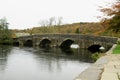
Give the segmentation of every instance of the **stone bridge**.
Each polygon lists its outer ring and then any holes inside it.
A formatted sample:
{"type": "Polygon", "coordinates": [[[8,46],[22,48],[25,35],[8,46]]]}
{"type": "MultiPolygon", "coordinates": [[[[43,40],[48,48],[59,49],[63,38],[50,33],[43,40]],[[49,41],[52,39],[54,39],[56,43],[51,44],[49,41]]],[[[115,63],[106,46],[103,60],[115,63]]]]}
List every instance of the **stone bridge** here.
{"type": "Polygon", "coordinates": [[[16,39],[15,38],[15,43],[13,44],[17,44],[23,46],[42,46],[40,47],[51,46],[66,47],[70,47],[71,44],[78,44],[80,48],[89,48],[89,47],[97,45],[102,46],[106,49],[110,48],[111,46],[117,42],[117,38],[106,37],[92,36],[88,35],[74,34],[38,34],[40,35],[36,35],[26,36],[20,37],[16,39]]]}

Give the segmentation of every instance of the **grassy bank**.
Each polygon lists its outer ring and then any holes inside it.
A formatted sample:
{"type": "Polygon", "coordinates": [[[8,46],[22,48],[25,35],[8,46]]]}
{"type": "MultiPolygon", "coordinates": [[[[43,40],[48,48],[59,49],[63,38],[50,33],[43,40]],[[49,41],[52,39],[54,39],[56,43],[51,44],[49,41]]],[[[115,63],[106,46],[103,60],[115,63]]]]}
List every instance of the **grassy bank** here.
{"type": "Polygon", "coordinates": [[[113,50],[113,54],[120,54],[120,44],[117,44],[116,48],[113,50]]]}

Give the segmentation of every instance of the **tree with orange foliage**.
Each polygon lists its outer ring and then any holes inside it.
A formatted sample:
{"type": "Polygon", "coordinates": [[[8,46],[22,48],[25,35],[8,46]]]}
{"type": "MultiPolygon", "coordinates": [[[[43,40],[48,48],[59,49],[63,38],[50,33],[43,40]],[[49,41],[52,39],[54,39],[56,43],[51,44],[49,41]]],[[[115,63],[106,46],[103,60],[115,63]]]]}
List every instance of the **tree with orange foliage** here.
{"type": "Polygon", "coordinates": [[[105,13],[108,17],[107,19],[109,22],[109,28],[107,29],[111,30],[116,33],[120,32],[120,0],[116,0],[111,6],[112,7],[106,8],[101,9],[101,12],[105,13]]]}

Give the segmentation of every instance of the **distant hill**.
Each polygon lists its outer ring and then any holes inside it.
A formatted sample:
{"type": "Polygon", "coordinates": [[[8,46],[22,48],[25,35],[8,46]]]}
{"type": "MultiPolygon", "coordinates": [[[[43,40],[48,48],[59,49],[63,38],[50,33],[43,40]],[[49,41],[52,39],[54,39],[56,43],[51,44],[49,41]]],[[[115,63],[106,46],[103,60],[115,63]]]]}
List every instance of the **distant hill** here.
{"type": "Polygon", "coordinates": [[[102,30],[103,28],[103,26],[99,23],[90,23],[84,22],[86,23],[81,22],[79,23],[68,24],[62,25],[58,25],[60,26],[56,25],[44,27],[39,26],[41,27],[35,27],[31,29],[25,31],[32,33],[30,34],[41,33],[72,33],[87,34],[95,34],[102,30]]]}
{"type": "Polygon", "coordinates": [[[36,34],[51,33],[70,33],[83,34],[94,35],[99,36],[100,35],[105,36],[109,36],[113,35],[113,33],[109,31],[107,31],[104,27],[103,25],[102,27],[102,24],[98,22],[81,22],[77,23],[70,24],[58,25],[46,26],[42,26],[34,27],[29,29],[19,30],[13,30],[15,34],[16,33],[23,33],[36,34]]]}

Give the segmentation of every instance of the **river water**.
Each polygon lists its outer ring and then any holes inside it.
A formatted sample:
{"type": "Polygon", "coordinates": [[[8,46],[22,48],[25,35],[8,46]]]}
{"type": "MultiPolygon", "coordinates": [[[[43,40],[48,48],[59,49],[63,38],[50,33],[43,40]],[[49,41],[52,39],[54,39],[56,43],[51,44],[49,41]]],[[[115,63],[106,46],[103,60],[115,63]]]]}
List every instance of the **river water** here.
{"type": "Polygon", "coordinates": [[[77,76],[84,70],[90,66],[91,66],[92,63],[89,62],[91,61],[89,52],[87,50],[77,49],[70,49],[62,50],[59,48],[48,48],[44,49],[40,48],[32,48],[22,47],[4,46],[0,46],[0,80],[72,80],[77,76]]]}

